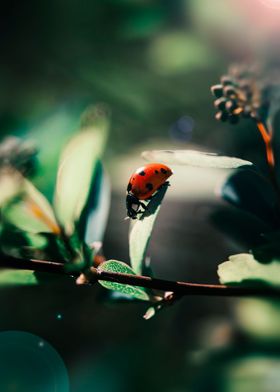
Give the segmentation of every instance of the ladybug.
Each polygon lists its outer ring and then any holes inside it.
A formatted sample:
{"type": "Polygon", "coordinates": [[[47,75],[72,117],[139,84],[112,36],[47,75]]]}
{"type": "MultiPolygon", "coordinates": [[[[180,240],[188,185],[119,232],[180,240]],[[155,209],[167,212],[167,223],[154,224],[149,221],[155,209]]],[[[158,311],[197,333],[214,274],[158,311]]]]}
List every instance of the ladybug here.
{"type": "Polygon", "coordinates": [[[138,214],[141,212],[140,207],[147,211],[146,205],[140,200],[144,200],[146,201],[151,199],[156,191],[160,188],[173,173],[171,169],[167,166],[163,164],[159,163],[151,163],[139,168],[131,175],[127,188],[126,204],[127,210],[127,214],[129,218],[136,219],[138,214]]]}

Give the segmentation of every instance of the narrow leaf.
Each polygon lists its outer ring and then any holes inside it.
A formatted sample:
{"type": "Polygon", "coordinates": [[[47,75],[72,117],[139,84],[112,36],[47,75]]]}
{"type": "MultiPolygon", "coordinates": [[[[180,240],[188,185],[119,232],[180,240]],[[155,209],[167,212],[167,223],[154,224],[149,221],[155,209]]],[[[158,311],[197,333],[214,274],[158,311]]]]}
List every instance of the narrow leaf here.
{"type": "Polygon", "coordinates": [[[214,153],[203,152],[192,150],[153,150],[151,151],[145,151],[141,154],[146,160],[151,161],[159,161],[168,164],[172,164],[187,165],[199,167],[206,167],[224,169],[231,169],[246,165],[253,165],[250,161],[243,160],[238,158],[225,156],[220,156],[214,153]]]}
{"type": "Polygon", "coordinates": [[[108,116],[98,105],[87,112],[83,120],[80,132],[73,137],[66,146],[61,157],[57,177],[55,196],[55,209],[60,222],[64,227],[67,234],[72,234],[76,223],[79,219],[87,200],[91,185],[99,159],[102,154],[105,144],[109,125],[108,116]]]}
{"type": "MultiPolygon", "coordinates": [[[[124,294],[128,295],[141,300],[149,301],[149,296],[143,288],[129,285],[106,281],[98,281],[102,286],[108,289],[117,291],[124,294]]],[[[119,273],[136,275],[132,268],[126,264],[122,262],[115,260],[109,260],[99,265],[98,270],[119,273]]]]}
{"type": "Polygon", "coordinates": [[[253,255],[244,253],[242,254],[237,254],[229,257],[229,260],[223,263],[218,266],[218,273],[221,283],[228,284],[232,284],[246,282],[246,284],[253,283],[258,282],[276,286],[280,285],[280,261],[275,259],[268,264],[264,264],[260,263],[255,259],[253,255]]]}
{"type": "Polygon", "coordinates": [[[93,181],[84,210],[79,221],[78,230],[82,239],[90,246],[95,242],[102,242],[107,223],[110,205],[110,182],[107,174],[104,170],[101,162],[98,162],[96,170],[96,174],[93,181]]]}
{"type": "Polygon", "coordinates": [[[221,197],[229,203],[256,216],[267,224],[272,225],[272,226],[278,223],[276,212],[277,199],[271,183],[259,173],[253,170],[242,169],[231,174],[222,186],[220,191],[221,197]]]}
{"type": "Polygon", "coordinates": [[[6,269],[0,269],[0,286],[22,286],[20,285],[30,286],[42,284],[47,283],[45,284],[52,283],[63,283],[63,285],[68,284],[73,282],[69,276],[51,273],[45,272],[38,272],[30,270],[6,269]]]}
{"type": "Polygon", "coordinates": [[[167,186],[163,186],[154,196],[151,201],[147,206],[148,209],[144,212],[140,219],[135,220],[131,224],[131,228],[129,238],[129,246],[130,260],[132,267],[137,274],[141,274],[143,270],[146,253],[149,242],[156,219],[159,212],[161,203],[167,190],[167,186]]]}
{"type": "Polygon", "coordinates": [[[155,316],[156,312],[155,308],[156,307],[152,306],[148,308],[143,316],[144,319],[147,320],[148,320],[155,316]]]}
{"type": "Polygon", "coordinates": [[[5,167],[7,168],[2,168],[0,171],[0,205],[1,207],[6,203],[12,198],[19,194],[20,190],[22,186],[23,177],[22,176],[19,172],[10,167],[5,167]]]}
{"type": "Polygon", "coordinates": [[[60,234],[60,229],[56,221],[52,208],[46,198],[33,186],[31,182],[26,179],[22,178],[21,190],[19,195],[8,203],[3,208],[3,219],[22,230],[27,231],[31,233],[48,232],[56,234],[60,234]]]}
{"type": "Polygon", "coordinates": [[[5,269],[0,271],[0,286],[24,285],[37,285],[38,281],[34,273],[34,271],[27,270],[5,269]]]}

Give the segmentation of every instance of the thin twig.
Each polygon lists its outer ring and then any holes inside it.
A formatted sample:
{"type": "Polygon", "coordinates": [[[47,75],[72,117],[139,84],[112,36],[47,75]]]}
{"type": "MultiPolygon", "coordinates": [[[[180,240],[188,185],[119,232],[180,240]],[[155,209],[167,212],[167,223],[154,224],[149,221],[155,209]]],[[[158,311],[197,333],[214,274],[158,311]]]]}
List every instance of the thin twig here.
{"type": "Polygon", "coordinates": [[[273,129],[265,126],[265,125],[260,119],[256,118],[255,117],[256,124],[259,131],[265,144],[266,152],[266,157],[269,170],[270,179],[273,186],[278,197],[279,200],[280,198],[280,188],[277,179],[275,169],[275,159],[272,142],[273,134],[273,129]]]}
{"type": "Polygon", "coordinates": [[[266,287],[248,287],[219,285],[205,284],[191,283],[158,279],[145,276],[118,273],[99,270],[100,269],[91,268],[91,269],[97,280],[101,280],[143,287],[158,290],[169,291],[183,295],[196,295],[219,296],[273,296],[280,297],[280,288],[266,287]]]}
{"type": "Polygon", "coordinates": [[[66,274],[64,266],[65,263],[61,262],[56,262],[43,260],[31,259],[21,258],[17,258],[12,256],[4,255],[0,255],[0,268],[4,268],[34,270],[34,271],[54,273],[66,274]]]}
{"type": "MultiPolygon", "coordinates": [[[[186,295],[226,296],[246,297],[250,296],[271,297],[280,297],[280,288],[266,287],[247,287],[205,284],[174,281],[153,278],[146,276],[119,273],[104,271],[91,266],[88,283],[93,283],[99,280],[131,285],[132,286],[138,286],[151,289],[164,291],[165,292],[169,291],[181,296],[186,295]]],[[[16,258],[11,256],[2,256],[0,259],[0,267],[5,268],[9,268],[24,269],[44,272],[73,275],[77,275],[72,273],[66,272],[64,266],[65,263],[41,260],[16,258]]]]}

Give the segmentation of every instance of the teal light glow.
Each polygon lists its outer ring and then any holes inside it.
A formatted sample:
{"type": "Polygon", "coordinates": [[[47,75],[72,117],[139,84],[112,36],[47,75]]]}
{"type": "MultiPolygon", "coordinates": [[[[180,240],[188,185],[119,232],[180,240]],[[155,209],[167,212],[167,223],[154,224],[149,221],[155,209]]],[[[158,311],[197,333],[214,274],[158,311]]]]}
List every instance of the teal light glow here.
{"type": "Polygon", "coordinates": [[[0,333],[0,391],[11,392],[28,392],[32,391],[43,392],[69,392],[69,383],[67,371],[62,359],[53,347],[47,342],[38,336],[26,332],[18,331],[6,331],[0,333]]]}

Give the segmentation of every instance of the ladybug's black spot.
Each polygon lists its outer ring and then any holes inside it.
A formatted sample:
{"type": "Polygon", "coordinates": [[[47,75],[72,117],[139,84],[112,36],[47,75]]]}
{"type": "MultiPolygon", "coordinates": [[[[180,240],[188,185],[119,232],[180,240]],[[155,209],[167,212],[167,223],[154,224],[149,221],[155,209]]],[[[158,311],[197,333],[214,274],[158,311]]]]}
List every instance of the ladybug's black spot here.
{"type": "Polygon", "coordinates": [[[141,171],[140,173],[137,173],[141,176],[145,176],[146,172],[145,174],[145,171],[141,171]]]}
{"type": "Polygon", "coordinates": [[[128,183],[127,190],[127,192],[130,192],[132,188],[132,184],[130,183],[128,183]]]}
{"type": "Polygon", "coordinates": [[[155,170],[155,174],[158,174],[160,172],[157,170],[155,170]]]}
{"type": "Polygon", "coordinates": [[[164,174],[168,173],[167,172],[167,170],[163,168],[161,168],[161,172],[164,174]]]}
{"type": "Polygon", "coordinates": [[[146,186],[146,187],[150,192],[153,188],[153,184],[151,183],[147,183],[146,186]]]}

